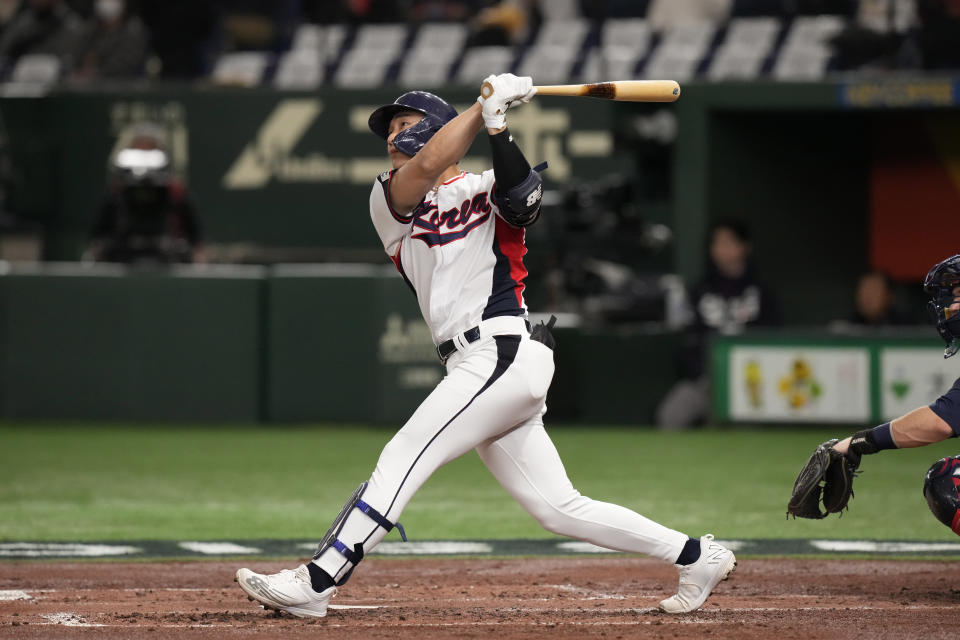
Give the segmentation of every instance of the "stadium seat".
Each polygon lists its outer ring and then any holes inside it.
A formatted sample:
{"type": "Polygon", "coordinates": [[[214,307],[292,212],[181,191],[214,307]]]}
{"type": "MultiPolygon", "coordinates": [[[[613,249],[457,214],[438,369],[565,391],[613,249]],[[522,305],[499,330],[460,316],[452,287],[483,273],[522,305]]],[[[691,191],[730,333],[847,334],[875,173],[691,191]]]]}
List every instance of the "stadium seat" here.
{"type": "Polygon", "coordinates": [[[321,85],[324,79],[324,72],[325,66],[322,53],[318,50],[302,49],[293,49],[282,55],[278,63],[276,72],[273,80],[274,86],[280,89],[303,90],[314,89],[321,85]]]}
{"type": "Polygon", "coordinates": [[[760,17],[758,18],[734,18],[728,23],[724,40],[713,56],[706,75],[712,80],[737,79],[754,79],[759,76],[764,63],[772,51],[781,28],[779,20],[773,17],[760,17]]]}
{"type": "Polygon", "coordinates": [[[644,19],[607,19],[602,27],[599,47],[590,50],[580,78],[585,82],[593,82],[614,79],[633,79],[637,65],[649,51],[652,35],[650,25],[644,19]]]}
{"type": "Polygon", "coordinates": [[[408,36],[408,30],[405,24],[367,24],[359,27],[351,50],[370,52],[385,52],[391,55],[398,53],[403,47],[408,36]]]}
{"type": "Polygon", "coordinates": [[[474,47],[467,50],[456,74],[456,83],[469,86],[479,85],[484,78],[491,74],[502,73],[511,71],[515,58],[514,48],[507,46],[487,46],[485,47],[474,47]]]}
{"type": "Polygon", "coordinates": [[[309,50],[320,51],[323,55],[325,60],[332,61],[336,60],[343,46],[347,33],[347,29],[345,25],[338,24],[323,26],[312,24],[301,24],[296,31],[291,46],[292,50],[309,50]]]}
{"type": "Polygon", "coordinates": [[[773,77],[779,80],[816,80],[824,77],[832,53],[828,40],[841,31],[845,23],[844,19],[838,16],[822,15],[810,17],[804,16],[795,19],[776,59],[772,72],[773,77]]]}
{"type": "Polygon", "coordinates": [[[538,5],[541,12],[547,20],[566,20],[580,17],[580,9],[578,0],[539,0],[538,5]]]}
{"type": "Polygon", "coordinates": [[[386,81],[388,71],[395,60],[394,57],[368,56],[361,52],[351,50],[346,53],[335,73],[334,81],[337,86],[345,88],[371,88],[383,85],[386,81]]]}
{"type": "Polygon", "coordinates": [[[412,89],[417,88],[433,88],[447,85],[451,70],[455,62],[455,56],[440,56],[425,54],[420,54],[416,56],[405,56],[404,63],[399,72],[398,81],[402,86],[412,89]]]}
{"type": "Polygon", "coordinates": [[[417,87],[432,88],[447,84],[451,68],[461,54],[467,35],[466,25],[455,23],[431,23],[421,26],[410,49],[404,56],[398,79],[401,85],[412,88],[417,87]]]}
{"type": "Polygon", "coordinates": [[[47,86],[55,84],[60,78],[62,66],[58,56],[46,54],[28,54],[20,57],[16,62],[12,70],[10,80],[18,84],[47,86]]]}
{"type": "Polygon", "coordinates": [[[410,48],[410,53],[442,52],[459,54],[463,47],[467,37],[467,29],[465,25],[458,23],[427,23],[420,27],[410,48]]]}
{"type": "Polygon", "coordinates": [[[708,52],[716,27],[713,23],[703,23],[679,25],[666,30],[660,44],[653,53],[645,67],[643,75],[648,78],[655,79],[667,78],[682,81],[691,79],[695,74],[698,66],[708,52]]]}
{"type": "Polygon", "coordinates": [[[589,30],[589,23],[583,19],[565,19],[563,20],[547,20],[539,27],[533,47],[567,47],[573,49],[580,47],[589,30]]]}
{"type": "Polygon", "coordinates": [[[590,28],[584,19],[575,20],[549,20],[541,25],[534,43],[524,56],[518,70],[518,75],[532,77],[540,84],[561,84],[569,81],[571,68],[576,61],[585,38],[590,28]]]}
{"type": "Polygon", "coordinates": [[[215,64],[210,78],[215,84],[251,87],[260,85],[270,61],[270,54],[263,52],[233,52],[222,54],[215,64]]]}
{"type": "Polygon", "coordinates": [[[339,87],[360,88],[368,88],[382,85],[391,66],[400,56],[408,35],[407,27],[402,24],[370,24],[359,27],[353,46],[344,54],[335,74],[334,81],[339,87]]]}

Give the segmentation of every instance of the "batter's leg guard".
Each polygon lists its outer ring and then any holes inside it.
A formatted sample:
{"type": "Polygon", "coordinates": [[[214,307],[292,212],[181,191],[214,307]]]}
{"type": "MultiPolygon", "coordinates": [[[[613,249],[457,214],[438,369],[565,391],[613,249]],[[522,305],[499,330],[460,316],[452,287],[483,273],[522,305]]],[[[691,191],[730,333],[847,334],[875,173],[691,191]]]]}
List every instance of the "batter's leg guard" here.
{"type": "Polygon", "coordinates": [[[356,508],[375,521],[389,533],[395,526],[400,533],[402,540],[407,541],[404,528],[399,522],[392,523],[361,499],[369,483],[365,481],[357,489],[344,506],[319,544],[312,559],[317,560],[328,548],[333,547],[354,566],[337,582],[337,586],[341,586],[347,582],[356,566],[364,558],[364,550],[361,543],[356,543],[352,549],[338,539],[347,518],[352,510],[356,508]]]}

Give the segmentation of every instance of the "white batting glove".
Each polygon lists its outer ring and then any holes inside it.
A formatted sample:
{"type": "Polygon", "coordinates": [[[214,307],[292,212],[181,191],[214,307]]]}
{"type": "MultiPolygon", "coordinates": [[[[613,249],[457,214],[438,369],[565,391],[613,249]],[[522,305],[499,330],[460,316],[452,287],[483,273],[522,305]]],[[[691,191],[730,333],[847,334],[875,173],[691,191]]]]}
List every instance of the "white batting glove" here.
{"type": "Polygon", "coordinates": [[[532,78],[528,76],[519,77],[509,73],[490,75],[483,82],[478,100],[482,106],[483,121],[488,129],[500,129],[506,126],[505,114],[508,108],[520,104],[525,104],[538,92],[532,83],[532,78]]]}

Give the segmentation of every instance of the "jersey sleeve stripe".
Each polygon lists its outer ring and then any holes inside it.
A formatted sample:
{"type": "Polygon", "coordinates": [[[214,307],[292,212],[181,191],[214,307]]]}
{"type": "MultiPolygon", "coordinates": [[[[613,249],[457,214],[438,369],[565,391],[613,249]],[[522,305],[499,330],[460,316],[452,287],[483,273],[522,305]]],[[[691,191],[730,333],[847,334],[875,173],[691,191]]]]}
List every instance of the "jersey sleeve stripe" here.
{"type": "Polygon", "coordinates": [[[395,210],[391,200],[390,189],[390,184],[397,169],[391,170],[385,181],[382,177],[379,180],[384,192],[385,201],[390,212],[394,219],[401,223],[409,223],[413,218],[413,212],[407,215],[402,215],[395,210]]]}

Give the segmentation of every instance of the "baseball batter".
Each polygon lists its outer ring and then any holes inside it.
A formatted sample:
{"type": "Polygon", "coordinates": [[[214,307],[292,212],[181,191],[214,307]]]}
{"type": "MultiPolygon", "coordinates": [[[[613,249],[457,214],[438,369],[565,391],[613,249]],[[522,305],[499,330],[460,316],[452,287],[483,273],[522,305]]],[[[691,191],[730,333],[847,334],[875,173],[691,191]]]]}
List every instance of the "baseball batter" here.
{"type": "MultiPolygon", "coordinates": [[[[890,449],[919,447],[960,436],[960,377],[950,389],[928,406],[918,408],[900,417],[870,429],[866,429],[842,440],[833,439],[819,445],[798,476],[787,510],[788,515],[816,519],[840,512],[846,507],[853,494],[852,482],[863,456],[890,449]]],[[[948,358],[960,351],[960,255],[955,255],[933,266],[925,278],[924,289],[930,298],[928,308],[939,333],[946,343],[944,357],[948,358]]],[[[924,478],[923,492],[931,511],[937,519],[960,536],[960,456],[941,458],[929,468],[924,478]]]]}
{"type": "Polygon", "coordinates": [[[524,298],[524,232],[540,216],[541,176],[528,163],[505,125],[507,108],[528,102],[535,92],[530,78],[505,74],[487,77],[487,95],[460,115],[440,97],[415,90],[376,110],[368,121],[372,132],[384,139],[393,168],[376,177],[370,196],[370,216],[386,252],[417,299],[447,374],[383,450],[373,473],[347,502],[308,564],[267,576],[240,568],[235,578],[246,593],[265,607],[303,617],[323,617],[337,586],[344,584],[357,564],[396,526],[403,510],[421,485],[441,466],[474,449],[503,487],[547,530],[615,550],[644,553],[679,566],[679,593],[659,603],[664,612],[679,613],[699,609],[716,585],[735,569],[736,558],[709,534],[697,540],[656,523],[628,509],[582,496],[572,485],[544,425],[545,401],[554,371],[553,340],[547,325],[529,326],[524,298]],[[493,168],[478,175],[460,170],[458,164],[483,126],[487,129],[493,168]]]}

